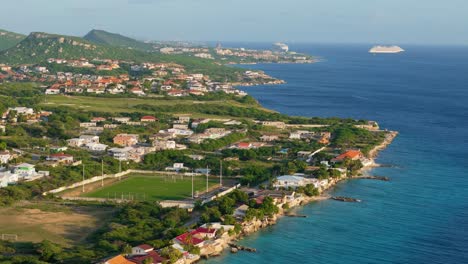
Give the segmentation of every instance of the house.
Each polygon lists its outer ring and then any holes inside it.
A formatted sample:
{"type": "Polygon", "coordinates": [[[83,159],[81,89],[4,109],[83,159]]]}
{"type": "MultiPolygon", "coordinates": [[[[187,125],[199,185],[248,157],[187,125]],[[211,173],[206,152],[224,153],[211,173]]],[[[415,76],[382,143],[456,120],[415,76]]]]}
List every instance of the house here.
{"type": "Polygon", "coordinates": [[[217,230],[213,228],[201,227],[200,227],[195,230],[195,234],[201,237],[211,239],[215,237],[217,230]]]}
{"type": "Polygon", "coordinates": [[[149,252],[154,250],[154,247],[151,246],[147,244],[143,244],[132,248],[132,255],[143,255],[148,253],[149,252]]]}
{"type": "Polygon", "coordinates": [[[52,153],[57,153],[66,151],[69,148],[65,146],[52,146],[49,148],[52,153]]]}
{"type": "Polygon", "coordinates": [[[286,128],[286,124],[284,122],[278,121],[261,121],[260,123],[264,126],[268,126],[275,127],[281,129],[282,129],[286,128]]]}
{"type": "Polygon", "coordinates": [[[57,154],[52,154],[47,157],[48,162],[49,161],[53,161],[59,163],[67,164],[71,164],[74,162],[74,158],[72,155],[61,153],[55,153],[57,154]]]}
{"type": "Polygon", "coordinates": [[[264,135],[260,137],[260,140],[266,142],[270,142],[275,141],[279,139],[279,136],[277,135],[264,135]]]}
{"type": "Polygon", "coordinates": [[[6,187],[11,184],[18,182],[19,178],[18,179],[18,174],[11,173],[10,171],[5,171],[7,172],[0,172],[0,188],[5,187],[6,187]]]}
{"type": "Polygon", "coordinates": [[[296,188],[300,186],[304,186],[311,183],[312,182],[308,179],[300,176],[290,175],[284,175],[276,178],[276,180],[273,184],[273,187],[277,188],[282,187],[287,188],[291,187],[292,188],[296,188]]]}
{"type": "Polygon", "coordinates": [[[80,127],[85,128],[92,127],[96,127],[97,124],[94,122],[82,122],[81,124],[80,122],[80,127]]]}
{"type": "Polygon", "coordinates": [[[153,116],[144,116],[142,117],[141,117],[140,121],[143,122],[155,122],[159,120],[155,117],[153,116]]]}
{"type": "Polygon", "coordinates": [[[79,138],[83,140],[83,144],[94,143],[99,143],[99,136],[93,135],[81,135],[79,138]]]}
{"type": "Polygon", "coordinates": [[[190,168],[184,167],[184,163],[174,163],[172,167],[166,167],[165,170],[168,171],[174,171],[178,172],[182,170],[187,170],[190,168]]]}
{"type": "Polygon", "coordinates": [[[22,163],[20,164],[15,166],[12,172],[23,178],[28,179],[32,178],[33,177],[37,174],[34,165],[26,163],[22,163]]]}
{"type": "Polygon", "coordinates": [[[236,148],[241,149],[248,149],[252,148],[252,143],[246,142],[239,142],[241,143],[237,143],[235,146],[236,148]]]}
{"type": "Polygon", "coordinates": [[[11,153],[7,150],[3,151],[0,151],[0,164],[5,164],[9,162],[9,161],[12,157],[11,153]]]}
{"type": "Polygon", "coordinates": [[[130,121],[132,119],[129,117],[115,117],[112,119],[116,122],[125,124],[126,123],[130,121]]]}
{"type": "Polygon", "coordinates": [[[171,140],[154,140],[152,143],[152,144],[156,149],[157,150],[174,149],[176,148],[176,142],[171,140]]]}
{"type": "Polygon", "coordinates": [[[48,95],[55,95],[60,94],[60,89],[58,88],[48,88],[45,90],[45,94],[48,95]]]}
{"type": "Polygon", "coordinates": [[[130,153],[132,149],[131,147],[126,147],[122,148],[112,148],[108,150],[109,155],[118,160],[129,160],[130,156],[130,153]]]}
{"type": "Polygon", "coordinates": [[[103,262],[103,264],[135,264],[134,262],[127,260],[124,256],[120,255],[113,257],[103,262]]]}
{"type": "Polygon", "coordinates": [[[130,93],[140,96],[144,96],[145,94],[143,90],[139,88],[135,87],[131,89],[130,88],[130,93]]]}
{"type": "Polygon", "coordinates": [[[233,214],[234,217],[238,219],[243,219],[245,217],[246,213],[249,208],[249,206],[244,204],[236,208],[233,214]]]}
{"type": "Polygon", "coordinates": [[[117,134],[113,139],[113,143],[122,146],[127,146],[127,147],[135,145],[138,143],[138,135],[134,134],[117,134]]]}
{"type": "Polygon", "coordinates": [[[178,118],[178,122],[181,123],[189,123],[190,121],[190,116],[179,116],[178,118]]]}
{"type": "Polygon", "coordinates": [[[364,158],[364,156],[360,150],[349,150],[339,155],[331,160],[332,163],[341,162],[345,160],[345,159],[358,160],[362,158],[364,158]]]}
{"type": "Polygon", "coordinates": [[[177,236],[174,240],[174,242],[179,244],[186,245],[193,245],[198,247],[202,247],[205,243],[205,239],[208,238],[204,235],[206,234],[199,233],[195,230],[193,231],[184,233],[184,234],[177,236]]]}
{"type": "Polygon", "coordinates": [[[129,259],[132,263],[141,264],[151,263],[152,264],[159,264],[166,263],[166,259],[160,256],[156,251],[153,250],[143,255],[140,255],[130,256],[129,259]]]}
{"type": "Polygon", "coordinates": [[[91,119],[91,122],[98,123],[98,122],[102,122],[106,121],[106,118],[102,117],[95,117],[91,119]]]}
{"type": "Polygon", "coordinates": [[[84,145],[84,140],[79,138],[74,138],[67,140],[67,144],[72,147],[80,147],[84,145]]]}
{"type": "Polygon", "coordinates": [[[81,147],[84,145],[91,143],[99,143],[99,136],[91,135],[82,135],[78,138],[74,138],[67,140],[69,146],[74,147],[81,147]]]}
{"type": "Polygon", "coordinates": [[[104,144],[98,143],[89,143],[84,146],[90,151],[95,152],[104,152],[107,148],[108,146],[104,144]]]}

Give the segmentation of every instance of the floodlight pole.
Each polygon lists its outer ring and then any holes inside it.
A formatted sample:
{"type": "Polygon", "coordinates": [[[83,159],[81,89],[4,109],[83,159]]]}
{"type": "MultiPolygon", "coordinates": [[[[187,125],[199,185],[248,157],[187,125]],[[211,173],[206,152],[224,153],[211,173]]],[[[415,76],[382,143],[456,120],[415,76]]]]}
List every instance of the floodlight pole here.
{"type": "Polygon", "coordinates": [[[102,176],[101,183],[102,188],[104,185],[104,167],[103,158],[101,161],[101,178],[102,176]]]}
{"type": "Polygon", "coordinates": [[[82,167],[82,184],[83,182],[82,186],[82,190],[83,194],[85,190],[84,186],[85,184],[84,180],[85,182],[85,166],[83,162],[82,167]]]}

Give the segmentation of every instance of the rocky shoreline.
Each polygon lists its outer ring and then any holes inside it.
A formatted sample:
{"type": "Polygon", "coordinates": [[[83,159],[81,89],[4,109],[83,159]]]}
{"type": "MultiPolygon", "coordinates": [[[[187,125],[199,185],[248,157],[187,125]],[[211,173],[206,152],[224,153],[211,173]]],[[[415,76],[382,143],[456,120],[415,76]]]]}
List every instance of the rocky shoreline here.
{"type": "MultiPolygon", "coordinates": [[[[343,177],[336,179],[331,179],[325,188],[322,189],[320,195],[312,197],[302,196],[295,199],[289,203],[289,210],[284,210],[283,208],[279,207],[279,212],[271,217],[267,217],[263,219],[256,219],[244,222],[241,224],[242,230],[240,234],[231,236],[225,234],[220,238],[216,240],[216,247],[202,255],[204,259],[221,255],[225,251],[230,248],[231,253],[238,253],[240,246],[233,242],[240,240],[244,237],[270,226],[275,225],[280,217],[287,216],[290,209],[308,204],[315,201],[326,200],[332,198],[328,193],[330,189],[343,180],[352,179],[363,178],[362,174],[366,174],[367,171],[379,166],[374,161],[380,151],[384,150],[395,138],[399,133],[395,131],[389,131],[382,143],[376,146],[371,150],[370,150],[368,155],[371,162],[362,168],[359,173],[361,175],[354,177],[343,177]]],[[[248,252],[255,252],[257,251],[252,249],[248,252]]]]}

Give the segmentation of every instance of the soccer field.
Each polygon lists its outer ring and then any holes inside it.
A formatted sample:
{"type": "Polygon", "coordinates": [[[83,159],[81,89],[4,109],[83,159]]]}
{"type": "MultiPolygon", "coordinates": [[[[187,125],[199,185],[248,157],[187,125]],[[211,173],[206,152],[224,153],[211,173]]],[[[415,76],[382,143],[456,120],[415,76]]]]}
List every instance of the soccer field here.
{"type": "MultiPolygon", "coordinates": [[[[87,197],[117,199],[150,200],[150,201],[171,200],[180,200],[192,197],[192,177],[188,176],[175,175],[163,176],[143,175],[139,174],[137,175],[131,175],[124,179],[111,185],[103,187],[99,189],[82,195],[83,197],[87,197]]],[[[197,192],[201,193],[206,190],[206,176],[194,176],[194,185],[195,195],[197,192]]],[[[209,179],[209,189],[218,183],[216,179],[209,179]]]]}

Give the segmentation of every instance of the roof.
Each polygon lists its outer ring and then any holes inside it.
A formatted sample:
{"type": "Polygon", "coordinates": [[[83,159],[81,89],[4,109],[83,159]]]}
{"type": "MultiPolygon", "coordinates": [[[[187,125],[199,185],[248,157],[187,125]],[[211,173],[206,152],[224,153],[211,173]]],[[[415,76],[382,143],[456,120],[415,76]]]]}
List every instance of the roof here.
{"type": "Polygon", "coordinates": [[[59,153],[55,154],[51,154],[50,157],[63,158],[70,157],[74,157],[71,155],[62,153],[59,153]]]}
{"type": "Polygon", "coordinates": [[[160,256],[155,250],[149,252],[145,255],[135,256],[130,258],[130,260],[133,261],[129,263],[133,263],[142,264],[146,259],[150,258],[153,260],[152,263],[163,263],[166,259],[160,256]]]}
{"type": "Polygon", "coordinates": [[[146,244],[140,244],[142,245],[138,245],[137,247],[142,249],[145,250],[152,250],[155,248],[150,245],[146,244]]]}
{"type": "Polygon", "coordinates": [[[31,164],[25,163],[21,163],[21,164],[14,166],[18,168],[20,167],[23,167],[34,168],[35,166],[31,164]]]}
{"type": "Polygon", "coordinates": [[[112,264],[133,264],[135,263],[128,260],[121,255],[117,255],[119,256],[116,256],[106,261],[105,263],[112,264]]]}
{"type": "Polygon", "coordinates": [[[357,150],[349,150],[344,153],[340,155],[333,159],[334,160],[343,160],[347,158],[353,159],[362,155],[361,151],[357,150]]]}
{"type": "Polygon", "coordinates": [[[183,234],[176,237],[176,241],[177,240],[183,244],[188,244],[197,245],[203,242],[204,240],[193,236],[199,232],[193,231],[189,233],[188,232],[183,234]]]}
{"type": "Polygon", "coordinates": [[[210,228],[200,227],[195,230],[195,231],[199,233],[203,233],[212,234],[216,233],[216,229],[210,228]]]}
{"type": "Polygon", "coordinates": [[[153,116],[145,116],[141,117],[141,120],[157,120],[157,118],[153,116]]]}
{"type": "Polygon", "coordinates": [[[246,148],[251,146],[251,143],[247,142],[241,142],[237,144],[237,146],[242,148],[246,148]]]}
{"type": "Polygon", "coordinates": [[[304,180],[304,177],[289,175],[285,175],[277,177],[277,180],[292,182],[298,182],[304,180]]]}

